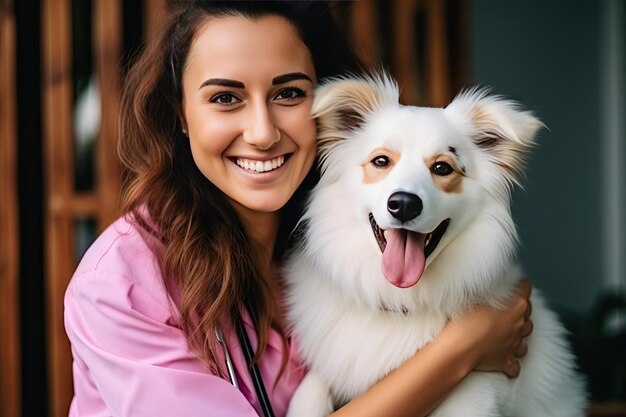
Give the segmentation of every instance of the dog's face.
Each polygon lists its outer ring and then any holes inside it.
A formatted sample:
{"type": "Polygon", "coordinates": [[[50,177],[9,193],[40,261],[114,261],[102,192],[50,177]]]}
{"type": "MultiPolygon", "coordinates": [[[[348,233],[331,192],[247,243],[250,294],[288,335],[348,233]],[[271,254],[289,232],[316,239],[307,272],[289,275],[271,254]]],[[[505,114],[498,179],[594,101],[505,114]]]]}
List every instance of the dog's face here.
{"type": "MultiPolygon", "coordinates": [[[[412,107],[399,105],[397,87],[389,77],[381,75],[368,78],[335,80],[322,86],[317,93],[313,109],[318,120],[322,169],[321,187],[332,185],[341,190],[336,194],[351,208],[347,211],[359,221],[369,223],[368,240],[379,254],[382,271],[388,282],[399,288],[409,288],[417,283],[431,264],[440,256],[453,241],[481,222],[502,222],[508,241],[516,240],[508,209],[511,185],[517,182],[523,166],[523,158],[533,143],[535,133],[542,124],[529,113],[519,109],[516,104],[475,90],[460,95],[445,109],[412,107]]],[[[490,239],[489,232],[485,231],[484,239],[490,239]]],[[[480,239],[475,229],[473,239],[480,239]]]]}
{"type": "Polygon", "coordinates": [[[478,190],[475,182],[469,180],[466,174],[474,165],[466,136],[448,120],[441,110],[407,107],[396,107],[374,113],[359,133],[363,148],[355,151],[355,158],[352,162],[361,170],[361,207],[367,208],[373,235],[382,254],[382,267],[384,275],[390,283],[401,288],[411,287],[421,278],[427,262],[435,258],[450,236],[446,236],[452,222],[454,226],[463,224],[477,206],[478,190]]]}

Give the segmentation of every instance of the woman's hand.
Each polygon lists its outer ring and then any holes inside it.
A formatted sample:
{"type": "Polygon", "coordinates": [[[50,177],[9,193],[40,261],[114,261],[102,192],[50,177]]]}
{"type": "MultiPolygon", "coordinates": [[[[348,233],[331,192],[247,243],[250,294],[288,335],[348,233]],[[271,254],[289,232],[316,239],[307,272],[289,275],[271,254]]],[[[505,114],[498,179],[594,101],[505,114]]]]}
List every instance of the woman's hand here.
{"type": "Polygon", "coordinates": [[[450,333],[457,338],[459,343],[464,343],[473,361],[475,370],[482,371],[497,371],[505,373],[509,378],[517,377],[520,372],[519,358],[523,357],[527,351],[527,345],[525,339],[532,331],[533,325],[530,319],[532,308],[530,301],[530,297],[532,286],[528,280],[522,279],[518,284],[516,292],[503,309],[479,305],[475,307],[459,319],[452,321],[444,328],[444,332],[450,333]]]}

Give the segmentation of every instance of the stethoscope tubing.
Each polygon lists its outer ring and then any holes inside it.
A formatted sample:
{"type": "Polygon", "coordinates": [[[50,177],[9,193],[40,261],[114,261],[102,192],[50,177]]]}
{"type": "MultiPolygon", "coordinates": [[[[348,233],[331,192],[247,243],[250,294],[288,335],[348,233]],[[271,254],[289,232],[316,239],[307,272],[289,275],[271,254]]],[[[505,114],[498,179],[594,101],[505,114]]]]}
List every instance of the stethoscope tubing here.
{"type": "Polygon", "coordinates": [[[235,388],[239,389],[239,387],[235,372],[234,364],[230,355],[229,350],[224,338],[223,333],[220,327],[217,327],[215,330],[216,337],[218,342],[222,345],[226,364],[228,374],[230,380],[232,384],[235,388]]]}
{"type": "Polygon", "coordinates": [[[258,367],[256,363],[253,363],[254,352],[249,338],[246,331],[242,320],[237,320],[236,328],[238,337],[241,344],[245,359],[249,367],[250,375],[252,379],[255,390],[260,403],[261,408],[265,417],[274,417],[274,413],[261,375],[258,367]]]}
{"type": "MultiPolygon", "coordinates": [[[[236,331],[247,365],[248,364],[250,374],[264,417],[274,417],[274,413],[261,375],[257,364],[253,362],[254,351],[242,320],[237,320],[236,331]]],[[[228,374],[231,382],[234,387],[239,389],[239,385],[236,376],[234,364],[231,357],[228,346],[224,338],[222,330],[220,327],[215,329],[216,340],[222,345],[228,374]]]]}

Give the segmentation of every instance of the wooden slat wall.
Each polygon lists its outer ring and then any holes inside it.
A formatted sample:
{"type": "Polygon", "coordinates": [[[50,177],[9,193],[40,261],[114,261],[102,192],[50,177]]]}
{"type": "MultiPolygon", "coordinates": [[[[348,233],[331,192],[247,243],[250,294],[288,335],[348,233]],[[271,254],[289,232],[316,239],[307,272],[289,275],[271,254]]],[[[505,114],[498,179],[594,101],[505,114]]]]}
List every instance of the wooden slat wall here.
{"type": "Polygon", "coordinates": [[[101,100],[101,125],[97,145],[96,176],[97,180],[94,192],[97,196],[99,204],[98,219],[100,231],[114,221],[118,214],[118,198],[120,187],[119,177],[120,173],[116,147],[116,132],[120,90],[120,70],[119,65],[121,57],[123,32],[122,23],[122,0],[94,0],[93,19],[94,41],[94,68],[100,88],[101,100]]]}
{"type": "Polygon", "coordinates": [[[42,115],[46,203],[45,212],[45,266],[46,278],[48,361],[50,415],[59,417],[67,416],[72,392],[71,353],[63,324],[63,296],[74,266],[73,259],[74,239],[72,217],[68,215],[74,183],[72,133],[71,4],[71,0],[42,0],[42,88],[43,110],[42,115]]]}
{"type": "Polygon", "coordinates": [[[19,345],[19,292],[18,277],[19,251],[17,195],[17,160],[15,68],[16,56],[15,52],[16,34],[12,0],[0,1],[0,211],[0,341],[0,370],[0,417],[18,417],[20,413],[20,379],[19,366],[20,362],[19,345]]]}
{"type": "Polygon", "coordinates": [[[42,33],[43,61],[43,85],[44,109],[43,113],[46,187],[46,268],[48,351],[50,398],[50,415],[56,417],[67,416],[73,390],[71,353],[63,323],[63,295],[78,261],[74,258],[75,232],[74,227],[76,220],[86,217],[95,218],[100,230],[112,222],[118,214],[119,172],[116,149],[116,129],[119,100],[119,68],[122,46],[122,0],[93,0],[92,28],[93,32],[93,57],[85,57],[94,60],[94,69],[101,97],[101,125],[96,145],[95,176],[94,190],[79,193],[74,190],[74,165],[72,119],[73,104],[72,99],[71,0],[42,0],[43,29],[42,33]]]}
{"type": "Polygon", "coordinates": [[[449,70],[446,10],[446,3],[441,0],[397,0],[393,3],[394,47],[392,65],[399,83],[402,87],[401,99],[403,103],[436,106],[442,106],[447,104],[451,97],[449,70]],[[415,38],[415,16],[418,9],[425,14],[425,39],[421,40],[415,38]],[[418,49],[417,42],[425,42],[427,53],[423,74],[419,73],[416,53],[418,49]],[[427,86],[426,91],[420,91],[420,84],[427,86]],[[423,76],[423,83],[418,82],[423,76]]]}

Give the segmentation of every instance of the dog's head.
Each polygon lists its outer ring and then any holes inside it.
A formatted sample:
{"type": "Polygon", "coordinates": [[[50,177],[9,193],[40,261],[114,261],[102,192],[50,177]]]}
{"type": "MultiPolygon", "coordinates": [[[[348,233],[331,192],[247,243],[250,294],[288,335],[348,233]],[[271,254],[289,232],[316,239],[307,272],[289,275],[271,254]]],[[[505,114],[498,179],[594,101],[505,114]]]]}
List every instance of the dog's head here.
{"type": "MultiPolygon", "coordinates": [[[[454,259],[446,258],[445,263],[458,261],[461,252],[480,257],[481,245],[487,253],[500,253],[490,259],[477,259],[476,262],[503,262],[503,257],[511,255],[516,237],[509,210],[511,187],[518,182],[522,174],[525,156],[533,145],[535,134],[543,124],[529,112],[522,110],[516,103],[477,89],[459,94],[447,108],[426,108],[400,105],[397,84],[384,73],[369,76],[335,79],[322,85],[316,93],[313,109],[319,128],[318,134],[322,175],[318,193],[335,193],[322,203],[349,205],[342,223],[369,223],[368,236],[353,239],[367,240],[381,256],[377,257],[387,280],[396,287],[405,288],[415,285],[441,255],[449,252],[454,259]]],[[[473,268],[467,264],[460,267],[473,268]]]]}

